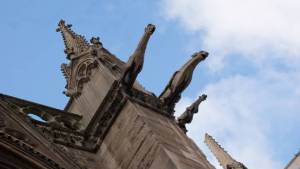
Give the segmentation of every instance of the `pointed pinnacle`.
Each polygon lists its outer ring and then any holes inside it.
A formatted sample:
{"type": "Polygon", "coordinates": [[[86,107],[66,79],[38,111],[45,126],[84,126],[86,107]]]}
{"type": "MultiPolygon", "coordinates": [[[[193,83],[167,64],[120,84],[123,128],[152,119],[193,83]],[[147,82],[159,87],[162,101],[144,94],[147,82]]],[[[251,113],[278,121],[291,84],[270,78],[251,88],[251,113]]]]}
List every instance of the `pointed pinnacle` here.
{"type": "Polygon", "coordinates": [[[227,165],[232,164],[237,162],[225,151],[223,147],[222,147],[217,143],[213,137],[206,133],[205,135],[205,139],[204,141],[207,145],[210,150],[214,155],[220,164],[224,169],[227,169],[227,165]]]}
{"type": "Polygon", "coordinates": [[[64,20],[60,20],[58,24],[58,28],[56,30],[57,32],[61,32],[61,34],[63,38],[65,46],[65,53],[67,54],[67,58],[70,59],[70,56],[73,54],[78,55],[83,52],[87,50],[89,48],[89,44],[84,37],[84,36],[76,34],[73,30],[71,30],[72,25],[70,24],[68,24],[66,25],[64,20]]]}
{"type": "Polygon", "coordinates": [[[58,24],[59,27],[56,29],[56,32],[60,32],[62,30],[60,29],[64,27],[71,28],[72,26],[72,24],[69,24],[65,25],[65,21],[61,19],[58,24]]]}

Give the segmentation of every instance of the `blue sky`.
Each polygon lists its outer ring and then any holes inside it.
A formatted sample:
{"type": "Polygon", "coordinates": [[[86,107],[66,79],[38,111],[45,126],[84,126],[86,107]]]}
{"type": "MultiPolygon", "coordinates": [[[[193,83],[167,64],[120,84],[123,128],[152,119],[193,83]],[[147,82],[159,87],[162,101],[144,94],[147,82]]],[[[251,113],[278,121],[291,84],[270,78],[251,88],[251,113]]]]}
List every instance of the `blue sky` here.
{"type": "Polygon", "coordinates": [[[157,28],[149,43],[146,54],[144,67],[138,78],[142,85],[157,95],[161,92],[171,76],[195,51],[204,50],[210,52],[210,56],[195,70],[192,83],[183,94],[183,98],[176,108],[178,115],[200,94],[208,93],[208,100],[199,108],[199,112],[189,127],[189,136],[193,138],[208,157],[210,161],[217,166],[216,161],[203,143],[204,133],[208,132],[218,140],[235,158],[243,162],[250,168],[276,169],[283,168],[299,149],[300,138],[297,128],[299,123],[300,77],[300,24],[298,20],[300,13],[300,4],[292,0],[285,1],[277,0],[254,0],[241,2],[237,0],[167,0],[145,1],[131,0],[91,1],[63,1],[11,0],[2,2],[0,9],[0,25],[1,67],[0,92],[59,108],[63,108],[68,98],[62,94],[65,85],[65,81],[60,71],[60,64],[67,61],[63,52],[64,45],[59,33],[55,32],[59,20],[64,19],[68,23],[73,24],[73,30],[89,39],[93,36],[99,36],[104,46],[123,60],[126,61],[135,48],[145,26],[149,23],[155,24],[157,28]]]}

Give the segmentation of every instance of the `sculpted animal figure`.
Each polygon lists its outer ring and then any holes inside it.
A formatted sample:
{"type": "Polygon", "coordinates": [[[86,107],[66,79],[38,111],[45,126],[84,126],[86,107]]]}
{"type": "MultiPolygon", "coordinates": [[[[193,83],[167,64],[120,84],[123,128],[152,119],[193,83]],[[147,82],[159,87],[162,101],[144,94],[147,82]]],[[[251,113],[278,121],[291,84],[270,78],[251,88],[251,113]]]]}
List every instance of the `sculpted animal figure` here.
{"type": "Polygon", "coordinates": [[[198,97],[198,98],[193,104],[186,108],[185,112],[177,118],[177,123],[184,131],[185,132],[187,131],[185,126],[187,123],[191,123],[193,119],[194,114],[198,112],[198,108],[201,102],[203,102],[205,99],[206,101],[207,95],[203,94],[203,95],[198,97]]]}
{"type": "Polygon", "coordinates": [[[205,59],[208,55],[208,52],[202,51],[193,54],[191,59],[186,63],[180,69],[174,73],[168,84],[160,95],[159,98],[161,101],[163,106],[166,107],[168,112],[173,115],[174,111],[175,104],[178,102],[181,97],[181,94],[186,88],[190,83],[192,79],[192,75],[195,68],[198,64],[200,62],[205,59]]]}
{"type": "Polygon", "coordinates": [[[147,44],[151,36],[155,30],[155,26],[151,24],[148,24],[142,37],[135,51],[130,57],[127,63],[126,64],[125,70],[121,78],[121,83],[127,90],[131,88],[133,85],[136,79],[138,74],[139,74],[143,67],[144,60],[144,56],[147,44]]]}

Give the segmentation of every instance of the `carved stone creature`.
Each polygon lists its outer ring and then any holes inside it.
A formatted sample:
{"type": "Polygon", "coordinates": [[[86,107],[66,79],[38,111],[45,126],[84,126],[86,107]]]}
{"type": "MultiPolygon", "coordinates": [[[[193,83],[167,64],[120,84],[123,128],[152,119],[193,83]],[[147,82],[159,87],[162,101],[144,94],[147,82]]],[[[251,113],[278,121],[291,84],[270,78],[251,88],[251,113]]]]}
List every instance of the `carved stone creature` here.
{"type": "Polygon", "coordinates": [[[184,131],[185,132],[187,131],[185,126],[187,123],[191,123],[193,118],[194,114],[198,112],[198,108],[201,102],[205,100],[206,100],[207,96],[208,95],[203,94],[203,95],[198,97],[198,98],[193,104],[186,108],[185,112],[177,118],[177,123],[184,131]]]}
{"type": "Polygon", "coordinates": [[[208,55],[208,52],[202,51],[193,54],[191,59],[186,63],[180,69],[174,73],[168,84],[160,95],[159,98],[162,102],[163,106],[166,107],[168,112],[173,115],[174,111],[175,104],[178,102],[181,97],[181,94],[186,88],[190,83],[192,79],[192,75],[195,68],[198,64],[200,62],[205,59],[208,55]]]}
{"type": "Polygon", "coordinates": [[[151,24],[148,24],[142,37],[135,51],[130,57],[127,63],[126,64],[125,70],[121,78],[121,83],[125,88],[126,90],[130,89],[133,85],[138,75],[142,69],[144,61],[144,56],[147,44],[151,36],[155,30],[155,26],[151,24]]]}
{"type": "Polygon", "coordinates": [[[99,48],[103,47],[102,43],[100,42],[100,38],[98,37],[92,37],[90,40],[90,41],[94,46],[99,48]]]}

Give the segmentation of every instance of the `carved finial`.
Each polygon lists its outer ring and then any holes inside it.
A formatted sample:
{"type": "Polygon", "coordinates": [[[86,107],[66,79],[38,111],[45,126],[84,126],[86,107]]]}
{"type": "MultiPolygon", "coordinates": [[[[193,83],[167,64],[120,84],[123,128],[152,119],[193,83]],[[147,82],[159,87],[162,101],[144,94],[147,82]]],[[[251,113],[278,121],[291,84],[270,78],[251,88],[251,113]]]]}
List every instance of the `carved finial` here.
{"type": "Polygon", "coordinates": [[[124,72],[121,78],[121,83],[126,89],[126,90],[130,89],[133,85],[138,75],[142,69],[144,61],[144,56],[147,44],[151,36],[155,30],[155,26],[151,24],[148,24],[142,37],[135,51],[130,57],[127,63],[126,62],[126,67],[124,72]]]}
{"type": "Polygon", "coordinates": [[[92,37],[90,40],[90,41],[94,46],[99,48],[103,47],[101,41],[100,43],[100,38],[98,37],[92,37]]]}
{"type": "MultiPolygon", "coordinates": [[[[67,82],[67,86],[68,85],[71,75],[71,71],[70,67],[66,64],[61,64],[61,71],[63,74],[67,82]]],[[[68,88],[68,86],[65,87],[68,88]]]]}
{"type": "Polygon", "coordinates": [[[205,141],[204,141],[207,145],[211,151],[217,159],[220,164],[223,168],[224,169],[248,169],[243,164],[233,159],[214,139],[214,138],[206,133],[205,136],[205,141]]]}
{"type": "Polygon", "coordinates": [[[64,41],[65,47],[65,53],[67,54],[67,58],[72,60],[71,55],[78,55],[83,52],[87,50],[89,47],[89,45],[84,36],[79,35],[75,33],[75,32],[71,30],[72,25],[68,24],[69,25],[66,25],[64,20],[60,20],[58,24],[58,28],[56,30],[57,32],[61,32],[64,41]]]}
{"type": "Polygon", "coordinates": [[[175,104],[180,100],[181,96],[181,94],[186,88],[190,83],[192,79],[192,75],[195,68],[198,64],[200,62],[205,59],[208,55],[208,52],[202,51],[195,53],[191,56],[193,57],[177,71],[174,73],[168,84],[160,95],[159,98],[162,102],[163,106],[166,108],[169,113],[173,115],[174,111],[175,104]]]}
{"type": "Polygon", "coordinates": [[[194,114],[198,112],[198,108],[201,102],[203,102],[205,99],[206,101],[207,95],[204,94],[198,97],[198,98],[193,104],[186,108],[185,112],[177,118],[177,123],[182,129],[186,134],[187,130],[185,126],[187,123],[191,123],[193,119],[194,114]]]}

